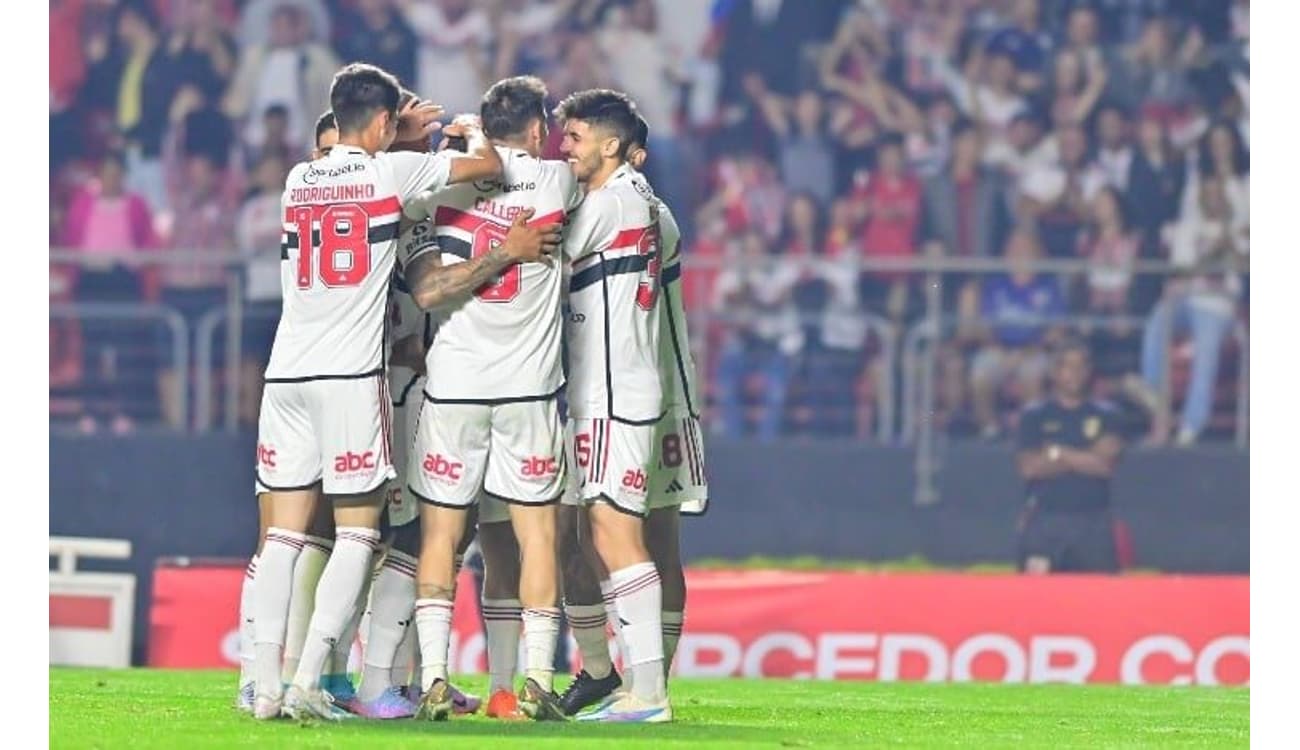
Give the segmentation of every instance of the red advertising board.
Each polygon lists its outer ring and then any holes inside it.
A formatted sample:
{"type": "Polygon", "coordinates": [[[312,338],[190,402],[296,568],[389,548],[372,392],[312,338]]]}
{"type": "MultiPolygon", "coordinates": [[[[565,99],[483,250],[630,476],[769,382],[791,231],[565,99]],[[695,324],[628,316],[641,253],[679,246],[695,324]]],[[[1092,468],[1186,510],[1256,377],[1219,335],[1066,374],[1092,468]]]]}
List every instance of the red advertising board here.
{"type": "MultiPolygon", "coordinates": [[[[1198,684],[1246,684],[1249,679],[1249,577],[1038,577],[963,575],[696,571],[688,574],[689,602],[675,669],[681,675],[893,680],[1198,684]]],[[[237,664],[237,613],[242,567],[158,568],[154,577],[149,664],[168,667],[217,667],[237,664]]],[[[470,672],[484,670],[484,646],[471,579],[465,574],[458,594],[451,659],[453,671],[470,672]]]]}

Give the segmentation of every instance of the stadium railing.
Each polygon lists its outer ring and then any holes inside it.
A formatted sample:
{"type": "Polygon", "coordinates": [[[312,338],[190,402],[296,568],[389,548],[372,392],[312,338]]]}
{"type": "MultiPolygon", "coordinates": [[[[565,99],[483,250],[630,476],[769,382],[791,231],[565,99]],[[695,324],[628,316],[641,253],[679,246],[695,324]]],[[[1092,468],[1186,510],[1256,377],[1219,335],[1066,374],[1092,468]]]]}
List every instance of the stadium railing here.
{"type": "MultiPolygon", "coordinates": [[[[873,383],[874,425],[861,434],[885,443],[897,441],[934,446],[933,426],[917,416],[932,406],[938,348],[932,344],[952,327],[953,313],[945,307],[942,289],[948,279],[1007,272],[1008,266],[1002,258],[959,258],[924,255],[907,258],[858,260],[858,271],[903,274],[917,278],[923,304],[919,317],[907,322],[895,322],[863,310],[860,320],[878,345],[872,348],[878,382],[873,383]]],[[[195,371],[192,384],[185,378],[186,403],[194,403],[186,424],[200,432],[221,428],[230,431],[240,428],[236,397],[241,387],[242,332],[246,322],[266,317],[268,313],[246,301],[242,272],[249,259],[243,255],[172,251],[123,254],[122,259],[138,269],[169,263],[207,263],[232,270],[226,303],[206,311],[191,329],[177,310],[159,304],[52,303],[51,318],[109,321],[133,320],[160,323],[169,331],[169,344],[174,361],[192,361],[195,371]],[[221,419],[214,418],[217,398],[223,407],[221,419]],[[224,353],[224,371],[217,366],[218,353],[224,353]]],[[[701,386],[708,393],[718,331],[727,331],[743,321],[733,312],[714,310],[706,299],[688,309],[701,386]]],[[[1244,323],[1236,322],[1231,333],[1239,352],[1241,369],[1236,386],[1235,443],[1244,449],[1248,438],[1248,332],[1244,323]]],[[[1039,259],[1030,265],[1037,272],[1068,278],[1087,273],[1092,267],[1086,260],[1039,259]]],[[[733,257],[695,257],[688,252],[684,259],[686,278],[714,274],[739,262],[733,257]]],[[[1130,273],[1164,278],[1187,272],[1186,268],[1165,262],[1141,260],[1129,266],[1130,273]]],[[[76,266],[88,262],[79,252],[51,249],[51,265],[76,266]]],[[[1197,272],[1230,271],[1249,277],[1248,268],[1225,267],[1201,268],[1197,272]]],[[[819,326],[821,316],[802,314],[800,322],[807,330],[819,326]]],[[[1096,321],[1095,316],[1075,316],[1064,319],[1070,326],[1096,321]]],[[[1123,320],[1141,326],[1147,316],[1128,316],[1123,320]]]]}

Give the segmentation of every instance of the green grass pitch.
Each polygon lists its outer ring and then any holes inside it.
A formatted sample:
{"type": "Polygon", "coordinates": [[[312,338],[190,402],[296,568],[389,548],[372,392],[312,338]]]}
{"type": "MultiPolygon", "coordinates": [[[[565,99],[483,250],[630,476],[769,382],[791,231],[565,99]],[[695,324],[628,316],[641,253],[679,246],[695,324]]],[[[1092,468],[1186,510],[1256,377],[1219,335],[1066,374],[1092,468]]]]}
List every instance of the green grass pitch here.
{"type": "MultiPolygon", "coordinates": [[[[882,746],[991,748],[1246,747],[1249,743],[1249,689],[1092,686],[1051,686],[682,679],[672,682],[676,722],[670,725],[598,726],[587,724],[499,723],[478,716],[441,723],[351,721],[340,725],[300,725],[286,721],[259,723],[233,709],[235,674],[212,671],[50,669],[50,748],[313,748],[522,748],[622,747],[655,750],[666,747],[809,748],[882,746]]],[[[482,693],[486,678],[466,678],[457,684],[482,693]]]]}

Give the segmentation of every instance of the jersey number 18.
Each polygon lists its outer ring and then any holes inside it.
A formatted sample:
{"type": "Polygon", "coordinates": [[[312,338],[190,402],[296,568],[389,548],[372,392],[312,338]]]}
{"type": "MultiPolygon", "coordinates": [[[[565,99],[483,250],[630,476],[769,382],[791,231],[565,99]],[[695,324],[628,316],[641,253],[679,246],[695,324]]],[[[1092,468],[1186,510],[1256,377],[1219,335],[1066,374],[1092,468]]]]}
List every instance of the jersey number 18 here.
{"type": "Polygon", "coordinates": [[[336,204],[327,206],[297,206],[290,209],[290,220],[296,225],[299,241],[299,251],[296,275],[298,289],[308,289],[314,286],[316,275],[328,289],[359,286],[369,273],[371,262],[368,234],[369,216],[361,205],[354,204],[336,204]],[[319,237],[312,228],[314,218],[319,218],[320,225],[319,237]]]}

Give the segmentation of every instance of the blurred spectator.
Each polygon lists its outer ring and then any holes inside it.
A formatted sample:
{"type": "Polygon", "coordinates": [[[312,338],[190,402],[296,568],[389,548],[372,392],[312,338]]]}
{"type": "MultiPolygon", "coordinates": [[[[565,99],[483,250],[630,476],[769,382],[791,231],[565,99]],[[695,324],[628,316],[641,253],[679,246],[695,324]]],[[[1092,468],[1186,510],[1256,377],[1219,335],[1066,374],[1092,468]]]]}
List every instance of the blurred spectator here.
{"type": "Polygon", "coordinates": [[[799,265],[770,252],[768,243],[760,233],[750,230],[730,254],[732,261],[719,273],[714,289],[713,310],[732,324],[718,363],[716,377],[717,402],[720,413],[719,431],[727,436],[738,437],[749,434],[745,403],[751,379],[761,378],[761,410],[753,433],[765,440],[775,439],[783,428],[786,402],[795,359],[804,346],[804,336],[791,294],[800,274],[799,265]]]}
{"type": "Polygon", "coordinates": [[[1051,344],[1058,334],[1050,322],[1064,315],[1066,311],[1058,283],[1053,277],[1033,271],[1032,263],[1042,256],[1038,239],[1031,231],[1021,228],[1014,231],[1007,242],[1006,255],[1011,271],[990,278],[982,290],[981,310],[986,327],[986,345],[975,354],[971,364],[971,388],[975,415],[983,435],[990,438],[998,436],[1002,430],[996,410],[998,396],[1008,377],[1014,376],[1022,404],[1039,398],[1048,363],[1044,346],[1051,344]]]}
{"type": "Polygon", "coordinates": [[[87,0],[51,0],[49,22],[49,84],[51,113],[64,111],[71,106],[74,97],[85,76],[85,60],[83,54],[81,35],[82,17],[87,0]]]}
{"type": "Polygon", "coordinates": [[[166,41],[167,64],[179,82],[195,85],[206,98],[215,100],[223,93],[235,70],[237,60],[234,42],[224,29],[214,0],[185,0],[183,13],[177,15],[175,27],[166,41]]]}
{"type": "Polygon", "coordinates": [[[1158,240],[1160,230],[1167,223],[1177,218],[1184,182],[1184,163],[1172,150],[1165,127],[1157,118],[1143,117],[1138,126],[1138,147],[1135,152],[1128,184],[1129,206],[1136,209],[1133,213],[1136,223],[1148,240],[1158,240]]]}
{"type": "Polygon", "coordinates": [[[1078,3],[1071,8],[1066,18],[1064,38],[1057,49],[1072,51],[1079,59],[1083,70],[1103,75],[1111,88],[1124,90],[1124,83],[1118,79],[1117,70],[1118,66],[1115,53],[1101,44],[1100,22],[1097,10],[1088,3],[1078,3]]]}
{"type": "MultiPolygon", "coordinates": [[[[131,255],[154,248],[158,243],[148,205],[139,195],[127,191],[125,185],[125,157],[114,151],[102,159],[96,181],[85,186],[73,199],[69,208],[60,245],[84,254],[75,289],[76,301],[91,303],[137,303],[145,297],[145,284],[135,270],[131,255]]],[[[139,361],[135,332],[114,320],[88,316],[83,327],[87,397],[95,403],[96,413],[87,414],[81,425],[84,431],[93,431],[101,418],[117,433],[132,429],[133,421],[128,414],[122,383],[125,370],[139,361]]]]}
{"type": "Polygon", "coordinates": [[[288,112],[288,137],[301,148],[310,142],[310,126],[321,113],[329,109],[329,89],[339,64],[332,52],[317,39],[313,39],[308,16],[299,2],[281,0],[272,6],[269,19],[270,34],[267,42],[248,45],[243,48],[235,77],[226,95],[222,108],[228,116],[237,120],[247,119],[243,134],[244,144],[255,149],[265,145],[266,135],[263,116],[269,107],[279,104],[288,112]]]}
{"type": "Polygon", "coordinates": [[[1115,412],[1109,405],[1089,399],[1091,368],[1089,350],[1081,342],[1071,342],[1058,349],[1052,364],[1053,388],[1052,399],[1027,407],[1020,418],[1016,468],[1026,484],[1026,503],[1020,519],[1018,563],[1022,572],[1033,574],[1062,573],[1113,573],[1119,570],[1110,486],[1123,446],[1115,412]]]}
{"type": "Polygon", "coordinates": [[[805,66],[801,51],[807,43],[830,37],[846,3],[839,0],[826,0],[810,3],[799,0],[733,0],[715,5],[715,21],[724,29],[720,60],[723,72],[722,98],[729,103],[744,100],[743,77],[750,73],[757,73],[775,93],[788,96],[798,91],[805,66]]]}
{"type": "MultiPolygon", "coordinates": [[[[860,194],[867,221],[862,243],[863,254],[870,259],[910,258],[915,256],[917,228],[920,220],[921,188],[919,181],[905,170],[901,141],[894,136],[882,140],[878,147],[876,171],[871,174],[860,194]]],[[[868,275],[868,306],[894,319],[902,319],[916,302],[907,273],[876,272],[868,275]]]]}
{"type": "Polygon", "coordinates": [[[1053,120],[1059,123],[1081,123],[1087,120],[1106,89],[1107,77],[1104,65],[1094,57],[1086,64],[1084,56],[1073,50],[1063,50],[1056,55],[1052,72],[1051,88],[1049,93],[1053,120]]]}
{"type": "Polygon", "coordinates": [[[166,206],[166,190],[161,159],[162,144],[171,96],[174,92],[177,78],[159,38],[157,18],[147,4],[129,2],[120,6],[116,20],[117,48],[106,61],[113,73],[115,123],[124,140],[127,163],[126,179],[131,190],[145,199],[153,210],[166,206]]]}
{"type": "Polygon", "coordinates": [[[857,421],[854,407],[858,402],[857,386],[866,361],[868,329],[860,297],[860,273],[857,261],[852,254],[824,252],[821,256],[811,259],[810,265],[819,314],[815,319],[815,336],[806,354],[807,401],[811,409],[811,426],[814,434],[820,436],[849,436],[866,434],[867,424],[857,421]]]}
{"type": "Polygon", "coordinates": [[[281,195],[290,163],[268,153],[254,168],[252,189],[239,208],[236,226],[236,241],[238,249],[245,260],[245,296],[246,300],[240,383],[241,391],[238,397],[238,413],[242,423],[255,425],[260,402],[262,378],[278,323],[281,300],[280,277],[280,243],[283,226],[281,207],[281,195]]]}
{"type": "Polygon", "coordinates": [[[241,50],[253,46],[263,46],[274,44],[271,40],[275,33],[274,24],[274,17],[279,8],[289,6],[299,11],[308,29],[307,36],[315,41],[323,41],[331,39],[331,18],[326,0],[249,0],[241,12],[238,29],[238,33],[241,50]]]}
{"type": "MultiPolygon", "coordinates": [[[[1224,181],[1209,178],[1201,183],[1200,210],[1185,217],[1167,233],[1172,263],[1187,269],[1188,276],[1170,281],[1164,298],[1147,321],[1142,347],[1142,374],[1157,404],[1168,403],[1168,394],[1160,395],[1168,379],[1170,344],[1174,333],[1189,329],[1192,341],[1191,371],[1177,441],[1181,446],[1196,442],[1209,422],[1223,341],[1233,325],[1241,292],[1241,280],[1235,272],[1209,271],[1214,266],[1244,267],[1249,253],[1249,216],[1238,214],[1229,199],[1224,181]]],[[[1169,416],[1157,410],[1150,439],[1158,445],[1168,439],[1169,416]]]]}
{"type": "Polygon", "coordinates": [[[253,169],[267,159],[277,159],[292,164],[297,162],[303,150],[300,143],[290,137],[289,113],[287,107],[277,103],[268,107],[261,115],[263,138],[259,145],[245,145],[243,162],[253,169]]]}
{"type": "Polygon", "coordinates": [[[767,91],[760,80],[755,77],[749,80],[750,91],[768,128],[776,140],[779,167],[783,185],[791,192],[809,192],[822,206],[830,203],[834,186],[834,160],[831,142],[825,131],[822,98],[815,89],[804,89],[791,101],[767,91]]]}
{"type": "Polygon", "coordinates": [[[939,174],[948,165],[951,155],[954,132],[962,119],[952,98],[945,94],[938,94],[929,98],[922,115],[923,121],[905,131],[905,149],[909,167],[919,178],[926,180],[939,174]]]}
{"type": "Polygon", "coordinates": [[[984,127],[992,140],[1003,140],[1014,117],[1026,109],[1026,101],[1016,90],[1016,70],[1014,60],[1004,52],[994,50],[986,55],[977,47],[970,55],[963,71],[959,73],[950,66],[946,70],[945,76],[951,93],[963,113],[984,127]]]}
{"type": "MultiPolygon", "coordinates": [[[[207,155],[198,154],[188,157],[185,178],[179,193],[173,198],[174,210],[164,223],[169,225],[169,249],[179,257],[160,266],[161,302],[179,312],[191,333],[195,332],[203,315],[225,304],[228,272],[221,257],[233,250],[233,210],[221,197],[218,168],[207,155]]],[[[188,363],[173,361],[170,356],[172,343],[169,332],[160,345],[164,355],[159,375],[158,386],[164,421],[174,429],[186,428],[182,421],[184,384],[187,379],[188,363]]],[[[195,344],[192,340],[188,349],[195,351],[195,344]]]]}
{"type": "Polygon", "coordinates": [[[504,0],[494,8],[493,26],[497,34],[495,59],[492,78],[496,80],[514,75],[530,74],[541,75],[551,62],[562,57],[561,50],[566,40],[558,31],[561,20],[570,14],[570,9],[578,0],[504,0]]]}
{"type": "Polygon", "coordinates": [[[468,0],[400,0],[406,21],[419,38],[419,49],[415,90],[444,107],[448,114],[477,113],[482,95],[488,84],[487,79],[491,71],[488,48],[493,39],[489,16],[484,8],[468,0]]]}
{"type": "Polygon", "coordinates": [[[927,240],[940,242],[944,253],[958,257],[993,257],[997,253],[999,234],[1004,232],[1007,220],[999,176],[992,170],[981,164],[981,142],[977,130],[968,123],[959,126],[953,137],[952,159],[946,169],[926,182],[924,193],[924,212],[923,235],[927,240]]]}
{"type": "Polygon", "coordinates": [[[1175,46],[1173,32],[1169,19],[1157,16],[1147,20],[1139,40],[1124,53],[1130,82],[1130,100],[1141,103],[1148,109],[1168,117],[1180,112],[1194,96],[1184,60],[1175,46]]]}
{"type": "Polygon", "coordinates": [[[1040,0],[1014,0],[1011,12],[1011,24],[994,33],[988,42],[988,48],[1010,56],[1018,69],[1017,87],[1026,94],[1033,94],[1043,86],[1048,58],[1048,54],[1052,47],[1053,41],[1043,24],[1040,0]]]}
{"type": "Polygon", "coordinates": [[[381,67],[397,76],[408,88],[415,85],[417,45],[415,34],[395,8],[395,0],[356,0],[355,11],[344,13],[337,36],[336,50],[345,62],[365,62],[381,67]]]}
{"type": "Polygon", "coordinates": [[[1090,222],[1079,236],[1079,255],[1087,259],[1091,267],[1087,275],[1087,305],[1091,314],[1123,314],[1127,312],[1129,291],[1133,279],[1132,266],[1138,255],[1139,237],[1128,228],[1119,194],[1115,189],[1107,187],[1100,190],[1092,201],[1090,222]]]}
{"type": "Polygon", "coordinates": [[[1058,157],[1055,161],[1035,164],[1024,174],[1020,182],[1021,200],[1018,211],[1022,218],[1036,218],[1047,252],[1054,258],[1073,257],[1076,246],[1077,233],[1088,213],[1088,202],[1100,186],[1100,176],[1087,164],[1088,144],[1086,132],[1079,125],[1066,125],[1057,133],[1058,157]]]}
{"type": "Polygon", "coordinates": [[[945,88],[943,73],[944,61],[950,57],[956,46],[963,27],[962,9],[953,0],[919,0],[913,3],[908,16],[898,19],[902,52],[903,84],[910,92],[923,95],[937,93],[945,88]]]}
{"type": "Polygon", "coordinates": [[[659,33],[659,19],[654,0],[632,0],[609,13],[603,28],[597,35],[597,41],[609,63],[609,72],[616,86],[632,97],[649,126],[648,152],[651,156],[646,169],[658,194],[672,206],[688,195],[688,164],[683,161],[679,147],[677,117],[679,85],[686,79],[682,59],[674,57],[670,48],[659,33]]]}
{"type": "Polygon", "coordinates": [[[852,16],[858,18],[858,22],[844,24],[822,56],[819,67],[821,87],[838,97],[832,108],[830,128],[843,148],[842,158],[846,161],[837,184],[846,187],[853,172],[869,165],[869,147],[884,131],[913,132],[925,129],[927,124],[911,101],[884,78],[883,61],[889,45],[876,26],[859,16],[852,16]]]}
{"type": "Polygon", "coordinates": [[[1184,218],[1195,218],[1204,204],[1203,181],[1216,180],[1220,183],[1234,217],[1249,220],[1249,156],[1239,132],[1229,123],[1221,122],[1212,126],[1200,142],[1198,152],[1184,189],[1180,214],[1184,218]]]}

